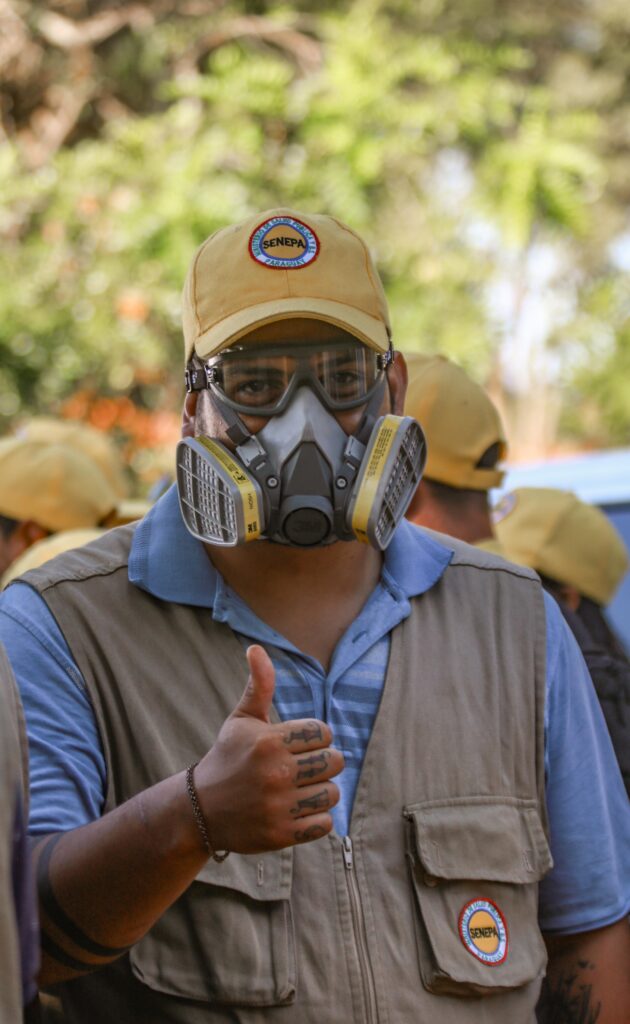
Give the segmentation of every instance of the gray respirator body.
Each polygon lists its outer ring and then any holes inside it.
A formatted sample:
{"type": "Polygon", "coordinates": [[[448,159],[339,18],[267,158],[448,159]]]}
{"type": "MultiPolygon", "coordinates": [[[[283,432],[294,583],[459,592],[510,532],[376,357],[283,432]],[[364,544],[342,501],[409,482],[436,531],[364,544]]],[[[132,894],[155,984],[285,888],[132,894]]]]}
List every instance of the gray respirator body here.
{"type": "Polygon", "coordinates": [[[321,546],[339,540],[360,540],[382,550],[387,546],[415,491],[426,459],[424,434],[414,418],[389,415],[377,417],[386,387],[385,379],[370,398],[357,433],[348,436],[308,383],[297,387],[286,409],[269,417],[264,427],[255,434],[249,433],[240,418],[215,395],[213,399],[228,423],[227,433],[235,442],[234,452],[215,439],[203,436],[182,439],[177,449],[177,480],[182,514],[188,530],[200,540],[215,545],[232,546],[260,539],[301,547],[321,546]]]}

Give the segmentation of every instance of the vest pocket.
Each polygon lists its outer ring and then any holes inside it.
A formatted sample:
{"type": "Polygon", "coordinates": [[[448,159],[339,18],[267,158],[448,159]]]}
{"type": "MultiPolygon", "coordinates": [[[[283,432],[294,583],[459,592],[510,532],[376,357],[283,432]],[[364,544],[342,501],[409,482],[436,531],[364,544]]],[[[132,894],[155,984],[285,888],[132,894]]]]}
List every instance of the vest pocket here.
{"type": "Polygon", "coordinates": [[[522,986],[535,980],[543,971],[547,955],[537,921],[539,881],[553,864],[535,801],[504,798],[470,798],[410,805],[403,810],[407,821],[407,853],[416,908],[417,942],[420,971],[424,987],[434,994],[488,995],[522,986]]]}
{"type": "Polygon", "coordinates": [[[256,856],[232,854],[224,863],[208,862],[189,888],[130,952],[132,970],[138,979],[153,989],[178,997],[225,1005],[244,1006],[274,1006],[294,1002],[296,986],[296,961],[290,901],[292,874],[292,849],[256,856]]]}

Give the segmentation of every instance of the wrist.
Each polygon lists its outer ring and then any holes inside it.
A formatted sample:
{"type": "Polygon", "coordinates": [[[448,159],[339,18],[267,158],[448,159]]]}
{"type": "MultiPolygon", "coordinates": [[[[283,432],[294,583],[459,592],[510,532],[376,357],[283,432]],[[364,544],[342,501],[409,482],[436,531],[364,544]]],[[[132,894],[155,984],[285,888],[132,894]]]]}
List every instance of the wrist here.
{"type": "Polygon", "coordinates": [[[208,856],[218,863],[222,863],[227,857],[230,851],[217,849],[212,840],[207,822],[201,807],[195,783],[194,775],[198,762],[195,762],[188,767],[185,774],[186,789],[195,823],[201,843],[208,856]]]}

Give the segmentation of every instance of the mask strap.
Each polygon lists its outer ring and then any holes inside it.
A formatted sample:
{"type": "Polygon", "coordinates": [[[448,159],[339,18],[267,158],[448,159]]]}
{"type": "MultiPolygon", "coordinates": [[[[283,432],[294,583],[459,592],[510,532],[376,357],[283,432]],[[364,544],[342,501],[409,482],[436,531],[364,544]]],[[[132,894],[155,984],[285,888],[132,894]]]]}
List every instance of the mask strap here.
{"type": "Polygon", "coordinates": [[[247,429],[235,410],[221,400],[220,397],[213,392],[209,392],[211,400],[222,416],[227,426],[226,432],[228,437],[237,447],[247,441],[252,435],[247,429]]]}
{"type": "Polygon", "coordinates": [[[381,383],[374,392],[366,406],[364,413],[358,428],[354,436],[365,445],[370,436],[375,423],[378,418],[379,412],[384,396],[387,383],[386,377],[384,377],[381,383]]]}

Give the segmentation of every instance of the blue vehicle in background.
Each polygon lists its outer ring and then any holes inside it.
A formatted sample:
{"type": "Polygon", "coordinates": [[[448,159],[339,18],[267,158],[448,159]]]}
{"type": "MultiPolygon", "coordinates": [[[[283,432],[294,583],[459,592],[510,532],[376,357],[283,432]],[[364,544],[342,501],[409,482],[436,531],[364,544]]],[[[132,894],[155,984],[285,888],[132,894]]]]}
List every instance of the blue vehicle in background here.
{"type": "MultiPolygon", "coordinates": [[[[600,507],[609,518],[623,538],[630,556],[630,448],[591,453],[539,463],[508,468],[503,484],[497,496],[518,487],[549,487],[573,491],[580,499],[600,507]]],[[[630,572],[622,582],[606,614],[614,628],[630,653],[630,572]]]]}

